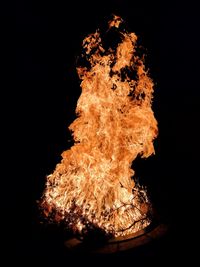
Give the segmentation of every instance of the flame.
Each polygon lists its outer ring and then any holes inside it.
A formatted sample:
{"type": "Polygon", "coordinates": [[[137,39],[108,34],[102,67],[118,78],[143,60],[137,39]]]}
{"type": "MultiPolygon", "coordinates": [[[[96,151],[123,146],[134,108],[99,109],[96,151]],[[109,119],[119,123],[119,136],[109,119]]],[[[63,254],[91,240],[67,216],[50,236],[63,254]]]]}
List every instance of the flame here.
{"type": "Polygon", "coordinates": [[[120,17],[114,16],[108,24],[108,32],[113,30],[118,32],[120,40],[116,48],[104,48],[99,30],[85,38],[83,42],[83,48],[84,52],[82,56],[87,62],[87,68],[83,66],[76,68],[81,81],[82,92],[78,101],[76,110],[77,118],[69,127],[72,132],[75,143],[70,149],[62,153],[62,161],[56,167],[54,172],[48,176],[45,190],[41,203],[45,216],[50,217],[57,222],[64,221],[68,227],[76,233],[83,235],[91,229],[101,229],[105,234],[116,237],[131,234],[146,227],[151,223],[148,214],[151,206],[145,190],[134,181],[134,172],[131,168],[132,163],[137,156],[148,157],[154,153],[153,141],[157,135],[157,122],[151,108],[153,88],[153,83],[146,70],[143,62],[136,52],[136,47],[137,36],[133,33],[119,30],[123,21],[120,17]]]}

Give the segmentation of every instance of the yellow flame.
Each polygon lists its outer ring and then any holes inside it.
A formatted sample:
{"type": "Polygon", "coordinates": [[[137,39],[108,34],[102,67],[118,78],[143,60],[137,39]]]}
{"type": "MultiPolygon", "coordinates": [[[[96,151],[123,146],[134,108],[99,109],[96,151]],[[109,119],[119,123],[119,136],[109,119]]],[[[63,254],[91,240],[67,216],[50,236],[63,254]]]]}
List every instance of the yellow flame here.
{"type": "Polygon", "coordinates": [[[90,67],[78,67],[77,71],[81,80],[82,92],[77,104],[76,112],[79,117],[68,127],[72,131],[75,143],[70,149],[62,153],[62,161],[56,167],[55,171],[47,177],[47,183],[41,205],[47,217],[54,214],[54,221],[64,221],[75,232],[82,234],[92,228],[98,228],[106,233],[116,237],[133,233],[145,227],[151,222],[147,215],[150,205],[145,190],[135,183],[133,178],[134,172],[130,167],[136,156],[147,157],[154,153],[153,141],[157,134],[157,122],[151,107],[153,88],[153,83],[146,71],[143,62],[136,53],[136,45],[137,37],[134,33],[122,32],[118,30],[122,21],[120,17],[114,16],[109,23],[109,31],[113,29],[118,31],[121,39],[116,49],[104,49],[99,30],[87,37],[83,40],[84,56],[90,63],[90,67]]]}

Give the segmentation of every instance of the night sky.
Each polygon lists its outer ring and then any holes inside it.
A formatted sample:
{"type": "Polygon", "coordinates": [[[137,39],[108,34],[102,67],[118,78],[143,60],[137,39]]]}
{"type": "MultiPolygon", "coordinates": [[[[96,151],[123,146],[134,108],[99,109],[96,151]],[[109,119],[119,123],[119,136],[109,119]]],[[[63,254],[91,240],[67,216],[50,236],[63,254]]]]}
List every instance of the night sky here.
{"type": "MultiPolygon", "coordinates": [[[[145,1],[114,0],[108,1],[67,1],[50,3],[41,1],[32,1],[18,1],[16,5],[16,15],[14,44],[16,56],[15,80],[14,85],[10,91],[9,103],[13,110],[12,117],[10,143],[14,145],[15,157],[13,168],[16,172],[11,181],[14,194],[14,207],[12,212],[15,223],[16,259],[34,261],[38,263],[52,262],[67,263],[60,240],[59,234],[54,230],[43,229],[38,223],[36,200],[40,198],[44,188],[45,176],[53,171],[56,165],[61,159],[60,154],[69,147],[72,142],[67,127],[75,118],[75,111],[76,103],[81,92],[76,71],[77,58],[81,51],[81,44],[84,37],[93,32],[113,13],[121,16],[126,22],[130,30],[136,33],[146,53],[146,65],[155,84],[153,109],[159,124],[159,136],[155,143],[156,155],[146,160],[136,162],[135,167],[138,175],[151,190],[153,200],[158,211],[169,224],[170,228],[169,234],[159,247],[155,245],[141,252],[137,258],[145,256],[147,261],[158,263],[161,258],[170,261],[174,256],[178,260],[182,259],[189,255],[192,259],[196,253],[192,243],[195,237],[191,233],[196,226],[195,220],[196,214],[197,198],[199,190],[196,171],[198,166],[199,134],[198,126],[200,113],[199,109],[200,93],[199,93],[197,60],[198,48],[197,38],[198,30],[197,10],[192,4],[175,1],[171,4],[167,1],[145,1]],[[177,251],[178,246],[181,252],[177,251]]],[[[134,253],[133,251],[125,258],[128,262],[134,253]]]]}

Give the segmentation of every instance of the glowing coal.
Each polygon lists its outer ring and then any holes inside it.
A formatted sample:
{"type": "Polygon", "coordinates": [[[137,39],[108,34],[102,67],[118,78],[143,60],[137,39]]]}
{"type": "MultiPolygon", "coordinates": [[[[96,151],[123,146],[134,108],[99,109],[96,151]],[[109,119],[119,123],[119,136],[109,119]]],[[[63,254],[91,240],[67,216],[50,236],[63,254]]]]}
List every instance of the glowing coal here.
{"type": "Polygon", "coordinates": [[[69,229],[82,236],[87,235],[91,230],[98,229],[107,236],[114,237],[129,235],[147,227],[150,223],[149,211],[152,209],[145,190],[134,181],[135,174],[131,167],[132,163],[137,156],[148,157],[154,153],[153,141],[157,134],[157,122],[151,107],[153,88],[153,83],[145,69],[143,61],[136,53],[137,43],[137,36],[124,30],[122,18],[114,16],[108,24],[107,34],[112,31],[117,32],[120,42],[114,47],[105,48],[99,30],[85,38],[83,42],[83,53],[81,57],[86,64],[77,68],[81,83],[82,92],[78,101],[76,110],[77,118],[69,127],[72,132],[75,143],[70,149],[62,153],[62,161],[56,167],[54,172],[47,177],[47,181],[41,204],[45,216],[56,222],[64,222],[69,229]]]}

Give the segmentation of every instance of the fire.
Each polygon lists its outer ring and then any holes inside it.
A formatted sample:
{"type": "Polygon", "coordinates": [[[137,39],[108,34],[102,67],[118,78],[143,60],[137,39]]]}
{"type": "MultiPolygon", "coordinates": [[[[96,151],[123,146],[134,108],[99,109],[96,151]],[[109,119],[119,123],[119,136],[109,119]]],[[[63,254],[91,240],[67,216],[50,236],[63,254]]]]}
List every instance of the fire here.
{"type": "Polygon", "coordinates": [[[131,167],[133,161],[138,156],[147,158],[154,153],[153,141],[157,135],[157,122],[151,108],[153,89],[153,83],[146,70],[143,61],[136,53],[137,36],[133,33],[118,30],[122,27],[123,22],[121,18],[114,15],[112,20],[108,24],[108,32],[113,31],[117,32],[120,37],[118,45],[114,48],[104,48],[99,30],[85,38],[83,42],[83,58],[87,64],[76,69],[81,81],[82,92],[78,101],[76,109],[77,119],[68,127],[72,132],[75,143],[70,149],[62,153],[62,161],[56,167],[53,173],[47,177],[46,186],[41,203],[45,216],[57,222],[63,222],[74,232],[83,236],[91,230],[100,229],[105,235],[115,237],[128,235],[143,229],[150,224],[149,212],[151,205],[144,188],[134,181],[135,174],[131,167]]]}

